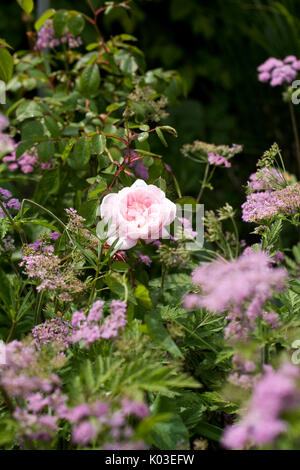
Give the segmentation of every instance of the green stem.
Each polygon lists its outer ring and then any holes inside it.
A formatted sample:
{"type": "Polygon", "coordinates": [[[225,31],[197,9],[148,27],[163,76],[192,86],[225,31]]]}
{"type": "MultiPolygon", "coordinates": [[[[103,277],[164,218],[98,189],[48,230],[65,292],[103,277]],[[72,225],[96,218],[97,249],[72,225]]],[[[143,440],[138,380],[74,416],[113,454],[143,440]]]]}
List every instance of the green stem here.
{"type": "Polygon", "coordinates": [[[173,319],[173,321],[185,329],[186,331],[197,339],[205,345],[216,354],[218,354],[218,351],[212,346],[207,342],[192,331],[186,327],[181,323],[179,322],[175,319],[173,319]]]}
{"type": "Polygon", "coordinates": [[[54,214],[49,210],[37,203],[31,200],[27,199],[23,199],[21,205],[21,210],[20,214],[21,218],[23,217],[24,213],[24,209],[25,203],[28,203],[40,209],[49,215],[61,225],[64,229],[65,230],[67,230],[67,228],[65,224],[54,214]]]}
{"type": "Polygon", "coordinates": [[[293,131],[295,140],[296,148],[296,154],[298,166],[299,175],[300,173],[300,147],[299,136],[296,121],[295,113],[293,105],[290,101],[289,103],[289,107],[292,124],[293,131]]]}
{"type": "Polygon", "coordinates": [[[233,216],[232,218],[231,216],[231,219],[233,226],[235,234],[236,240],[236,257],[238,256],[239,250],[239,236],[237,227],[236,223],[233,216]]]}
{"type": "Polygon", "coordinates": [[[41,310],[42,307],[43,291],[40,291],[38,294],[37,299],[35,311],[34,316],[34,325],[36,325],[39,323],[41,310]]]}
{"type": "Polygon", "coordinates": [[[6,340],[6,344],[10,342],[11,339],[15,329],[16,323],[13,319],[9,333],[6,340]]]}
{"type": "Polygon", "coordinates": [[[10,214],[7,210],[0,198],[0,206],[5,215],[8,217],[14,229],[19,235],[21,239],[22,244],[26,243],[26,241],[23,235],[22,230],[21,231],[10,214]]]}
{"type": "Polygon", "coordinates": [[[204,191],[208,176],[209,170],[209,163],[207,163],[205,169],[204,176],[202,181],[200,190],[196,200],[197,202],[198,204],[202,196],[203,192],[204,191]]]}

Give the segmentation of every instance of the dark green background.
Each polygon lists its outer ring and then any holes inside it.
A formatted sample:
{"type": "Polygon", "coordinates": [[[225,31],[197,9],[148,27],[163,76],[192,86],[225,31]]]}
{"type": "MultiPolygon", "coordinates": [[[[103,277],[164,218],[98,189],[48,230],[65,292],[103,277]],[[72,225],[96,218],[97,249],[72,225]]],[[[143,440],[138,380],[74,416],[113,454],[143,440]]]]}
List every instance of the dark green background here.
{"type": "MultiPolygon", "coordinates": [[[[180,146],[198,139],[219,144],[242,143],[245,152],[234,160],[232,170],[217,169],[214,192],[207,192],[204,202],[208,208],[223,205],[227,199],[231,204],[239,207],[244,199],[243,188],[250,173],[255,171],[256,160],[276,139],[283,151],[289,171],[296,171],[294,144],[288,107],[281,99],[282,87],[273,88],[257,81],[256,67],[271,55],[280,58],[293,54],[300,56],[300,4],[299,0],[266,1],[252,0],[133,0],[131,12],[116,8],[109,16],[102,17],[99,24],[105,37],[125,31],[138,37],[138,46],[145,52],[148,68],[160,67],[179,70],[184,79],[186,95],[177,105],[171,107],[168,123],[178,129],[179,137],[176,141],[169,138],[170,146],[164,151],[158,142],[156,150],[162,152],[177,174],[185,194],[197,195],[202,168],[182,158],[180,146]]],[[[15,0],[0,3],[0,36],[5,37],[14,48],[27,47],[26,30],[20,9],[15,0]]],[[[84,0],[51,0],[51,7],[89,11],[84,0]]],[[[103,5],[103,1],[93,0],[96,6],[103,5]]],[[[295,106],[296,115],[300,118],[300,110],[295,106]]]]}

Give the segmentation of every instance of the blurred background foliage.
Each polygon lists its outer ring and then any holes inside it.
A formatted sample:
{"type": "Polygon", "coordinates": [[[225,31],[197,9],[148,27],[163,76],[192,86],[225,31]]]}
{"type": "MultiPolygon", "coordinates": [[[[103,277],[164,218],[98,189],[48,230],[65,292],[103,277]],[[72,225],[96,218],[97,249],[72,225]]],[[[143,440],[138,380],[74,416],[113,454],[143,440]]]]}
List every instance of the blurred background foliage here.
{"type": "MultiPolygon", "coordinates": [[[[294,53],[300,59],[300,0],[263,1],[250,0],[132,0],[131,10],[113,9],[109,15],[102,17],[100,27],[106,39],[111,35],[125,32],[138,37],[138,45],[145,54],[148,68],[177,69],[183,77],[185,94],[179,102],[168,109],[170,114],[165,123],[178,129],[179,139],[168,139],[169,147],[163,150],[158,142],[155,150],[164,154],[167,162],[172,166],[186,195],[197,195],[203,168],[183,158],[180,149],[183,145],[197,139],[218,144],[240,143],[244,145],[244,153],[236,157],[230,170],[221,168],[216,170],[215,190],[206,192],[204,200],[206,208],[220,207],[227,201],[237,208],[245,199],[243,188],[250,173],[255,171],[256,161],[275,140],[283,150],[288,171],[296,172],[295,149],[288,107],[281,99],[282,87],[273,88],[258,82],[256,67],[270,56],[281,58],[294,53]]],[[[25,30],[31,30],[35,15],[25,18],[15,0],[0,3],[0,36],[5,38],[15,49],[28,47],[25,30]]],[[[88,13],[89,8],[84,0],[49,0],[50,8],[76,9],[88,13]]],[[[96,8],[103,5],[105,0],[91,0],[96,8]]],[[[300,123],[300,110],[296,107],[295,111],[300,123]]]]}

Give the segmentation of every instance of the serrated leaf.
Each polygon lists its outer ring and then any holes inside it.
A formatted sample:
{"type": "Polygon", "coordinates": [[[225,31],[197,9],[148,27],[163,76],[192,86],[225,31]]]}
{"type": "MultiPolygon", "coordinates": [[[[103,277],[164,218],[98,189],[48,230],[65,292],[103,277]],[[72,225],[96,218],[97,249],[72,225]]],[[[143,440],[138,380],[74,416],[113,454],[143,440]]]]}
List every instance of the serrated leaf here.
{"type": "Polygon", "coordinates": [[[17,145],[16,154],[16,158],[19,158],[24,152],[32,147],[34,143],[33,140],[30,139],[25,141],[20,142],[18,146],[17,145]]]}
{"type": "Polygon", "coordinates": [[[92,152],[96,154],[96,155],[100,155],[104,152],[106,144],[106,138],[104,135],[98,134],[91,137],[91,146],[92,152]]]}
{"type": "Polygon", "coordinates": [[[59,10],[55,15],[53,19],[53,25],[55,32],[58,36],[62,36],[65,32],[67,27],[67,20],[68,16],[66,11],[64,10],[59,10]]]}
{"type": "Polygon", "coordinates": [[[55,151],[55,146],[53,142],[51,141],[44,141],[46,142],[41,142],[37,147],[39,159],[43,162],[45,162],[53,158],[55,151]]]}
{"type": "Polygon", "coordinates": [[[68,163],[72,168],[77,169],[83,168],[89,161],[90,157],[90,149],[89,138],[87,137],[83,137],[78,140],[77,140],[71,153],[68,159],[68,163]]]}
{"type": "Polygon", "coordinates": [[[69,156],[70,153],[76,141],[74,138],[69,140],[64,149],[61,157],[64,162],[66,161],[69,156]]]}
{"type": "Polygon", "coordinates": [[[80,79],[80,86],[82,93],[86,96],[94,95],[98,90],[100,85],[100,75],[99,68],[97,64],[93,64],[85,68],[81,74],[80,79]]]}
{"type": "Polygon", "coordinates": [[[139,134],[137,138],[137,139],[139,142],[143,142],[147,140],[149,137],[149,133],[145,132],[143,132],[139,134]]]}
{"type": "Polygon", "coordinates": [[[40,117],[43,115],[43,111],[41,106],[37,103],[34,101],[26,101],[21,103],[18,107],[16,111],[16,116],[20,122],[26,119],[35,117],[40,117]]]}
{"type": "Polygon", "coordinates": [[[96,197],[102,192],[106,189],[107,185],[106,181],[105,180],[101,180],[97,185],[91,192],[89,192],[88,198],[91,199],[96,197]]]}
{"type": "Polygon", "coordinates": [[[114,56],[114,59],[117,64],[119,64],[120,70],[127,74],[133,74],[137,71],[138,67],[138,65],[135,59],[129,52],[125,50],[121,50],[118,54],[114,56]]]}
{"type": "Polygon", "coordinates": [[[23,124],[21,134],[22,140],[30,140],[35,141],[37,137],[38,138],[43,137],[44,133],[44,129],[42,124],[39,121],[36,120],[32,121],[27,121],[27,122],[23,124]]]}
{"type": "Polygon", "coordinates": [[[82,15],[71,15],[68,20],[67,25],[70,32],[71,33],[75,36],[77,36],[83,31],[85,24],[84,17],[83,19],[82,15]]]}
{"type": "Polygon", "coordinates": [[[174,357],[184,357],[180,350],[171,337],[163,325],[161,321],[156,312],[153,311],[145,316],[145,322],[148,328],[149,334],[152,339],[159,344],[162,348],[166,350],[174,357]]]}
{"type": "Polygon", "coordinates": [[[112,262],[111,268],[113,271],[120,272],[126,272],[131,267],[125,262],[117,261],[113,263],[112,262]]]}
{"type": "Polygon", "coordinates": [[[50,133],[53,137],[59,137],[60,133],[60,130],[58,125],[54,118],[50,116],[45,116],[44,121],[46,127],[50,133]]]}

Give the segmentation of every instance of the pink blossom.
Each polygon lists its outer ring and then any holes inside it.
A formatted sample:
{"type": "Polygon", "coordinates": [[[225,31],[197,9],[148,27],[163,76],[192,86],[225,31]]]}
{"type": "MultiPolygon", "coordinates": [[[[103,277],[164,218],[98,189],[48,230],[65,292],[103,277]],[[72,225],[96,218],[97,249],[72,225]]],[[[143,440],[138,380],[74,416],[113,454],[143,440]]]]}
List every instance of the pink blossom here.
{"type": "Polygon", "coordinates": [[[283,61],[272,57],[268,59],[262,64],[257,69],[259,73],[258,78],[260,82],[266,82],[270,81],[270,84],[272,87],[281,85],[285,82],[290,83],[296,78],[298,70],[300,69],[300,61],[294,56],[291,55],[286,57],[283,61]]]}
{"type": "Polygon", "coordinates": [[[117,247],[121,249],[128,249],[136,245],[138,239],[143,239],[148,242],[158,239],[163,236],[168,236],[166,229],[174,220],[176,212],[176,207],[174,203],[167,199],[164,192],[154,185],[148,185],[142,180],[138,180],[130,187],[123,188],[119,193],[112,193],[105,196],[101,205],[100,211],[102,219],[109,224],[109,234],[107,242],[111,245],[114,241],[118,239],[117,247]]]}
{"type": "Polygon", "coordinates": [[[208,162],[212,165],[220,166],[223,165],[228,168],[232,167],[231,166],[231,164],[227,159],[227,158],[218,154],[213,154],[215,153],[211,152],[209,153],[208,154],[208,162]]]}
{"type": "Polygon", "coordinates": [[[275,440],[277,436],[286,430],[287,424],[281,417],[282,412],[299,405],[299,396],[296,390],[296,380],[299,375],[298,368],[290,364],[283,364],[278,371],[274,371],[271,366],[265,366],[265,374],[261,379],[254,387],[253,393],[249,404],[248,411],[238,423],[231,426],[226,429],[222,440],[223,446],[232,449],[243,449],[247,444],[258,445],[263,445],[275,440]]]}

